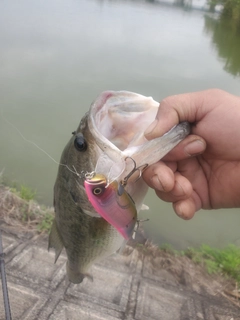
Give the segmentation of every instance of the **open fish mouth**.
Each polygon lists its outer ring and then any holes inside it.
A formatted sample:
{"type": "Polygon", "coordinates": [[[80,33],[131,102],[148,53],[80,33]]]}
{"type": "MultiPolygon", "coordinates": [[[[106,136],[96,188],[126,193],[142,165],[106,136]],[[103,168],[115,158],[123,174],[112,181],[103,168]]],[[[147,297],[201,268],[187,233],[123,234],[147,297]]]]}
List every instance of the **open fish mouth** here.
{"type": "Polygon", "coordinates": [[[110,184],[114,179],[119,181],[132,170],[132,165],[131,161],[125,161],[126,158],[132,158],[138,166],[150,165],[157,162],[178,144],[182,140],[190,133],[190,127],[189,123],[185,122],[179,124],[161,137],[149,141],[144,137],[144,132],[147,128],[155,119],[159,107],[159,103],[148,97],[135,93],[126,91],[106,91],[101,94],[92,105],[90,109],[88,121],[89,128],[97,144],[103,152],[98,161],[96,167],[96,172],[103,174],[108,178],[110,184]]]}
{"type": "Polygon", "coordinates": [[[142,171],[149,165],[153,164],[158,161],[179,143],[190,131],[190,125],[186,122],[181,123],[173,128],[161,137],[149,141],[143,136],[146,129],[155,118],[160,105],[150,97],[145,97],[135,93],[123,91],[116,92],[108,91],[101,94],[92,105],[89,112],[88,125],[92,135],[98,146],[102,151],[96,165],[95,171],[95,175],[86,177],[84,184],[87,196],[89,201],[96,211],[117,230],[127,240],[131,237],[137,222],[137,214],[140,209],[148,188],[144,181],[141,178],[142,171]],[[138,175],[136,179],[136,172],[138,175]]]}

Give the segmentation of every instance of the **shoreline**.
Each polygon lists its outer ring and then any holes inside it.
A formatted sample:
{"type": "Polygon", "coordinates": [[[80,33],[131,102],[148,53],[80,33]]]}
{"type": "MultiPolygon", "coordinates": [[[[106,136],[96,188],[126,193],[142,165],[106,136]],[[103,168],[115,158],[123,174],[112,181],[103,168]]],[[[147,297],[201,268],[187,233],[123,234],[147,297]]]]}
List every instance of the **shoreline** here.
{"type": "MultiPolygon", "coordinates": [[[[131,240],[124,250],[123,255],[127,254],[129,250],[136,250],[143,261],[147,259],[155,269],[156,273],[159,267],[165,270],[180,284],[184,283],[188,288],[193,288],[200,292],[205,291],[212,295],[221,296],[240,308],[240,292],[237,281],[229,276],[227,277],[218,272],[210,274],[207,270],[204,260],[200,260],[197,249],[192,249],[181,251],[174,250],[170,245],[160,247],[152,243],[142,235],[139,241],[131,240]]],[[[33,235],[42,237],[46,239],[51,226],[51,222],[54,217],[54,208],[42,206],[33,200],[25,200],[20,197],[18,192],[12,192],[10,188],[0,184],[0,225],[1,229],[11,231],[23,234],[29,233],[33,235]]]]}

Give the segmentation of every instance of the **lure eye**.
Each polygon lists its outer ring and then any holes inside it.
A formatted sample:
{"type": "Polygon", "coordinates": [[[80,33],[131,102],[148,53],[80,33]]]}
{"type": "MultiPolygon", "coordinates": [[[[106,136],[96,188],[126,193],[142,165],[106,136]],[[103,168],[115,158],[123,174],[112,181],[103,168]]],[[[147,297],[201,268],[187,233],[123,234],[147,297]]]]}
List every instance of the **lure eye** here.
{"type": "Polygon", "coordinates": [[[74,145],[77,150],[81,152],[86,151],[87,149],[87,144],[85,140],[85,139],[82,134],[77,134],[74,141],[74,145]]]}
{"type": "Polygon", "coordinates": [[[94,191],[92,191],[95,196],[99,196],[103,191],[103,188],[97,187],[92,190],[94,191]]]}

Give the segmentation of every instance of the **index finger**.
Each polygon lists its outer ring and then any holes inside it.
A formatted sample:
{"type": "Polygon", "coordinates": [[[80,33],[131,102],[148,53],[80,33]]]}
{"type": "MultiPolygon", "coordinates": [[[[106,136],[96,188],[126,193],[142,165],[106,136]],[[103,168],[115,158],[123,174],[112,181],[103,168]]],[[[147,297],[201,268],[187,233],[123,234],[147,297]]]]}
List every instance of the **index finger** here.
{"type": "Polygon", "coordinates": [[[157,137],[161,136],[168,131],[174,126],[181,122],[186,121],[193,123],[200,120],[206,114],[206,110],[202,107],[207,94],[208,97],[211,90],[204,91],[170,96],[161,101],[155,121],[146,129],[145,133],[145,137],[149,140],[153,139],[157,137]]]}

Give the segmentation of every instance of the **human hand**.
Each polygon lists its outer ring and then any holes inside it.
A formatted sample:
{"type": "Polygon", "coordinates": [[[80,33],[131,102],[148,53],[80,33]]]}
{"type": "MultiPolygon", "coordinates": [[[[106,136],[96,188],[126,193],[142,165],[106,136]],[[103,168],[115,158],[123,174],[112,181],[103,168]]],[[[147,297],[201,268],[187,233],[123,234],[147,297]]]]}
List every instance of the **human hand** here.
{"type": "Polygon", "coordinates": [[[162,101],[154,123],[146,130],[145,135],[148,140],[161,136],[175,125],[183,121],[189,121],[192,125],[191,134],[180,143],[160,161],[146,169],[143,174],[144,179],[149,186],[155,189],[156,193],[160,199],[168,202],[172,202],[176,214],[184,219],[188,219],[192,218],[195,212],[200,209],[211,209],[240,207],[240,98],[218,89],[213,89],[205,91],[171,96],[162,101]]]}

